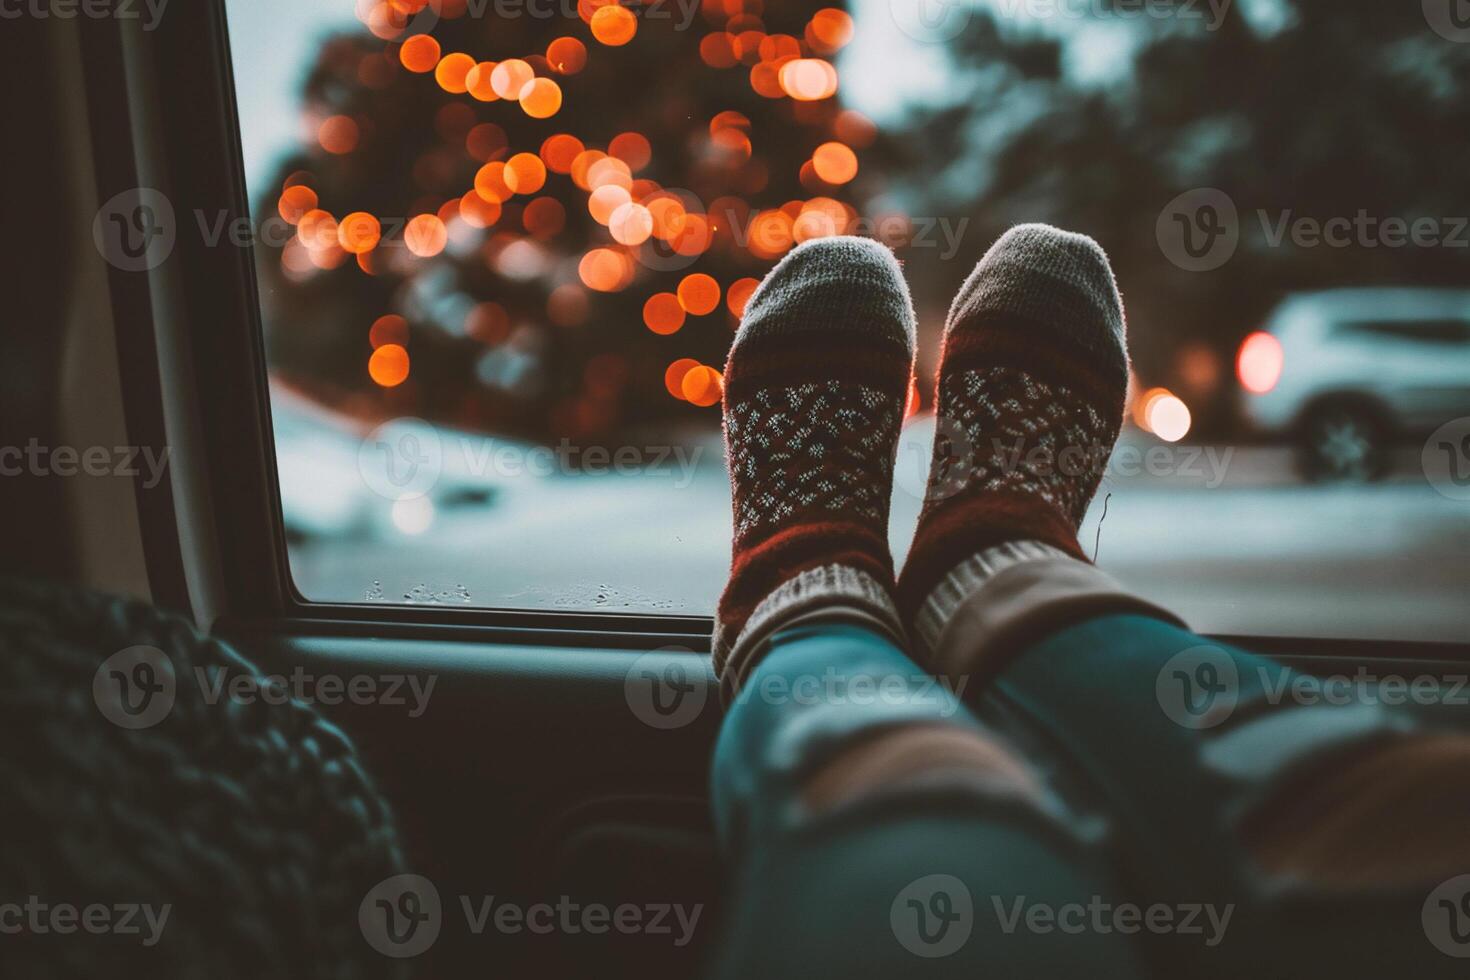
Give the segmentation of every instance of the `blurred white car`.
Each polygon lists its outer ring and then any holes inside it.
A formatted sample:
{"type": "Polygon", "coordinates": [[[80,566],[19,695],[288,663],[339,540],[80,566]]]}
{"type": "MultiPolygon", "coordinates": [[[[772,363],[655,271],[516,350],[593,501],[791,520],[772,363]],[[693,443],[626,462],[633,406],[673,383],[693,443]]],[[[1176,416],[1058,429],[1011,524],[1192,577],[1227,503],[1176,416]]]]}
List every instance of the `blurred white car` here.
{"type": "Polygon", "coordinates": [[[1302,471],[1311,479],[1375,479],[1386,471],[1391,446],[1420,437],[1454,418],[1470,415],[1470,290],[1407,288],[1352,288],[1292,295],[1276,308],[1264,328],[1245,339],[1236,360],[1245,417],[1260,434],[1290,438],[1297,445],[1302,471]]]}
{"type": "Polygon", "coordinates": [[[416,419],[401,419],[373,429],[322,407],[281,385],[271,386],[272,419],[285,529],[293,540],[376,538],[394,540],[421,535],[435,527],[451,534],[457,518],[468,516],[480,523],[514,514],[513,501],[532,501],[544,480],[528,467],[514,465],[529,454],[530,445],[434,426],[416,419]]]}

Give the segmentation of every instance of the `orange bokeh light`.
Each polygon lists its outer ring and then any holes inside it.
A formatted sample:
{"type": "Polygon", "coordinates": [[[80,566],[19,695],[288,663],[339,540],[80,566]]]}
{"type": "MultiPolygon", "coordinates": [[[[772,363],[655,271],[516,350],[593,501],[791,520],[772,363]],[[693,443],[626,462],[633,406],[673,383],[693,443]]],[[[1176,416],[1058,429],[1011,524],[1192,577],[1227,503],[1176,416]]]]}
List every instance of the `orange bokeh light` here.
{"type": "Polygon", "coordinates": [[[338,235],[339,243],[344,250],[355,255],[366,253],[376,247],[381,237],[381,226],[377,218],[367,212],[353,212],[342,219],[338,227],[338,235]]]}
{"type": "Polygon", "coordinates": [[[377,384],[386,388],[394,387],[402,383],[408,378],[410,370],[410,361],[408,353],[405,348],[397,344],[387,343],[375,349],[369,360],[368,368],[371,379],[377,384]]]}
{"type": "Polygon", "coordinates": [[[476,191],[472,190],[463,195],[459,203],[459,218],[472,227],[483,229],[493,225],[501,218],[502,210],[500,202],[485,199],[476,191]]]}
{"type": "Polygon", "coordinates": [[[631,11],[615,3],[600,7],[593,13],[590,23],[593,35],[601,43],[608,46],[621,46],[631,41],[637,32],[637,20],[631,11]]]}
{"type": "Polygon", "coordinates": [[[435,77],[438,84],[447,92],[454,94],[464,94],[467,90],[467,77],[470,71],[476,67],[476,62],[470,55],[462,53],[453,53],[443,57],[435,69],[435,77]]]}
{"type": "Polygon", "coordinates": [[[652,150],[649,141],[642,134],[635,132],[625,132],[613,137],[608,146],[608,155],[623,161],[633,173],[646,167],[651,160],[652,150]]]}
{"type": "Polygon", "coordinates": [[[388,344],[395,344],[406,348],[408,342],[409,334],[407,322],[402,316],[395,314],[388,314],[379,318],[371,327],[369,333],[369,343],[375,349],[388,344]]]}
{"type": "Polygon", "coordinates": [[[319,126],[317,135],[320,146],[329,153],[339,155],[350,153],[357,147],[359,139],[359,126],[351,117],[344,115],[334,115],[324,120],[319,126]]]}
{"type": "Polygon", "coordinates": [[[435,214],[421,214],[412,219],[406,226],[404,234],[405,245],[414,255],[425,258],[432,257],[442,252],[447,245],[448,235],[444,222],[435,214]]]}
{"type": "Polygon", "coordinates": [[[813,154],[812,163],[817,176],[829,184],[839,185],[851,181],[858,173],[858,161],[855,153],[843,143],[832,141],[820,145],[813,154]]]}
{"type": "Polygon", "coordinates": [[[319,208],[310,210],[303,215],[298,223],[297,234],[302,245],[314,251],[337,247],[337,222],[331,213],[319,208]]]}
{"type": "Polygon", "coordinates": [[[743,316],[750,298],[759,284],[759,280],[749,277],[745,277],[732,282],[727,291],[727,306],[731,313],[738,318],[743,316]]]}
{"type": "MultiPolygon", "coordinates": [[[[643,320],[649,330],[659,335],[671,335],[681,329],[685,321],[686,313],[676,296],[668,292],[660,292],[649,297],[643,308],[643,320]]],[[[697,362],[690,361],[690,366],[697,362]]]]}
{"type": "Polygon", "coordinates": [[[594,290],[605,292],[617,291],[626,287],[632,279],[632,267],[631,260],[621,252],[610,248],[596,248],[585,254],[579,263],[579,276],[584,284],[594,290]]]}
{"type": "Polygon", "coordinates": [[[484,165],[477,173],[474,182],[476,193],[487,201],[502,203],[514,195],[513,189],[509,186],[506,174],[507,163],[499,161],[492,161],[484,165]]]}
{"type": "Polygon", "coordinates": [[[283,191],[278,203],[278,211],[283,219],[293,225],[299,223],[303,215],[317,207],[318,203],[318,195],[309,187],[300,184],[286,187],[283,191]]]}
{"type": "Polygon", "coordinates": [[[835,68],[826,60],[809,58],[797,58],[784,62],[778,74],[779,83],[786,94],[799,101],[816,101],[832,97],[837,92],[838,80],[835,68]]]}
{"type": "Polygon", "coordinates": [[[486,61],[477,64],[469,70],[465,77],[464,82],[468,93],[478,101],[487,102],[497,101],[500,97],[493,87],[492,79],[497,63],[486,61]]]}
{"type": "Polygon", "coordinates": [[[546,167],[538,155],[524,151],[513,156],[506,162],[502,177],[507,188],[516,194],[527,195],[535,194],[544,186],[546,178],[546,167]]]}
{"type": "Polygon", "coordinates": [[[585,45],[578,39],[571,37],[562,37],[554,40],[549,44],[546,53],[547,60],[552,69],[563,75],[577,74],[586,66],[587,52],[585,45]]]}
{"type": "Polygon", "coordinates": [[[502,99],[517,100],[528,83],[534,79],[534,71],[526,61],[519,59],[508,59],[497,64],[491,75],[493,89],[502,99]]]}
{"type": "Polygon", "coordinates": [[[618,184],[608,184],[597,188],[588,197],[588,211],[599,224],[608,225],[615,211],[630,201],[630,193],[618,184]]]}
{"type": "Polygon", "coordinates": [[[539,239],[548,239],[559,233],[565,225],[566,213],[565,208],[559,200],[548,195],[529,201],[522,213],[522,223],[527,232],[539,239]]]}
{"type": "Polygon", "coordinates": [[[681,392],[686,400],[697,406],[708,407],[720,402],[723,394],[723,378],[721,373],[710,367],[701,365],[689,369],[681,380],[681,392]]]}
{"type": "Polygon", "coordinates": [[[616,208],[609,217],[608,226],[614,240],[626,246],[640,245],[651,236],[653,228],[653,219],[647,208],[640,204],[629,201],[616,208]]]}
{"type": "Polygon", "coordinates": [[[740,61],[733,36],[726,32],[714,32],[701,39],[699,47],[701,59],[710,67],[720,69],[734,67],[740,61]]]}
{"type": "Polygon", "coordinates": [[[844,11],[836,8],[824,8],[815,13],[807,27],[806,38],[813,49],[823,53],[832,53],[850,42],[854,34],[854,23],[852,17],[844,11]]]}
{"type": "Polygon", "coordinates": [[[682,381],[685,375],[692,369],[701,365],[694,359],[685,357],[675,360],[668,365],[664,378],[666,387],[673,398],[683,401],[682,381]]]}
{"type": "Polygon", "coordinates": [[[576,158],[584,149],[582,142],[577,138],[568,134],[555,134],[544,141],[540,149],[540,156],[550,171],[563,174],[569,173],[576,158]]]}
{"type": "Polygon", "coordinates": [[[606,154],[601,151],[593,149],[586,149],[575,157],[569,172],[575,184],[583,190],[589,191],[593,189],[588,180],[588,172],[593,165],[606,158],[606,154]]]}
{"type": "Polygon", "coordinates": [[[683,278],[677,288],[677,298],[684,310],[693,315],[701,316],[712,312],[719,304],[721,292],[718,282],[712,277],[703,273],[694,273],[683,278]]]}
{"type": "Polygon", "coordinates": [[[526,84],[519,94],[519,103],[528,116],[539,119],[549,118],[559,111],[563,102],[563,95],[560,86],[551,78],[536,78],[526,84]]]}
{"type": "Polygon", "coordinates": [[[421,34],[407,38],[402,44],[399,52],[400,62],[409,71],[422,74],[434,71],[441,59],[441,49],[437,40],[429,35],[421,34]]]}
{"type": "Polygon", "coordinates": [[[607,185],[615,185],[631,192],[633,180],[629,166],[623,161],[615,157],[605,156],[590,165],[586,172],[586,180],[589,188],[594,189],[607,185]]]}

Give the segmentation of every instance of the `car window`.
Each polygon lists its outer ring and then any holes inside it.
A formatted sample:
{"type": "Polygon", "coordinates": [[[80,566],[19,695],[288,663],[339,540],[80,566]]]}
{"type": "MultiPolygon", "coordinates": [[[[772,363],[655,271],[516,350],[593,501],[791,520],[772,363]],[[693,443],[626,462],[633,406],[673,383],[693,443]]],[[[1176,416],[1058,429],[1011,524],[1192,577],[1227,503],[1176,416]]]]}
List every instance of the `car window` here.
{"type": "Polygon", "coordinates": [[[1427,321],[1405,320],[1401,321],[1372,321],[1350,322],[1343,325],[1345,334],[1369,337],[1380,337],[1398,340],[1431,344],[1452,344],[1470,341],[1470,324],[1462,320],[1439,320],[1427,321]]]}
{"type": "Polygon", "coordinates": [[[900,560],[922,502],[935,365],[948,301],[988,245],[1013,222],[1044,220],[1093,235],[1110,251],[1127,304],[1134,377],[1125,432],[1081,536],[1086,551],[1127,584],[1178,610],[1196,629],[1234,633],[1462,640],[1470,545],[1470,389],[1435,357],[1386,383],[1330,356],[1347,337],[1323,330],[1294,348],[1260,329],[1286,301],[1307,321],[1354,309],[1354,334],[1418,341],[1465,339],[1458,313],[1415,318],[1413,310],[1463,308],[1465,214],[1470,214],[1470,106],[1461,95],[1470,64],[1465,32],[1424,5],[1362,0],[1241,0],[1237,4],[1016,2],[616,0],[226,0],[291,572],[300,595],[317,602],[709,615],[728,571],[730,515],[720,431],[721,370],[742,308],[761,276],[798,241],[837,233],[868,235],[896,249],[916,297],[922,349],[894,497],[892,541],[900,560]]]}

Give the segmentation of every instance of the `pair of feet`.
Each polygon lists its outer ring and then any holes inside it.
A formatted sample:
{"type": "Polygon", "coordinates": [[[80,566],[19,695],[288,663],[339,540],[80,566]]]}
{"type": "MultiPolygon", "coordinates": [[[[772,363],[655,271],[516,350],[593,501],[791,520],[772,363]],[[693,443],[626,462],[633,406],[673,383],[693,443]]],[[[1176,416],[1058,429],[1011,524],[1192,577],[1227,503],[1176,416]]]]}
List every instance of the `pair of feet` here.
{"type": "Polygon", "coordinates": [[[937,386],[935,450],[924,507],[903,574],[896,579],[886,534],[894,463],[914,366],[916,334],[913,306],[897,260],[882,244],[859,238],[820,238],[797,247],[773,269],[750,298],[725,371],[724,430],[735,502],[732,576],[719,604],[714,642],[715,664],[727,693],[734,693],[775,631],[815,617],[867,622],[923,658],[931,653],[950,614],[998,568],[1032,559],[1086,559],[1075,537],[1121,425],[1128,380],[1124,314],[1107,256],[1092,239],[1039,224],[1013,228],[986,253],[956,296],[946,324],[937,386]]]}

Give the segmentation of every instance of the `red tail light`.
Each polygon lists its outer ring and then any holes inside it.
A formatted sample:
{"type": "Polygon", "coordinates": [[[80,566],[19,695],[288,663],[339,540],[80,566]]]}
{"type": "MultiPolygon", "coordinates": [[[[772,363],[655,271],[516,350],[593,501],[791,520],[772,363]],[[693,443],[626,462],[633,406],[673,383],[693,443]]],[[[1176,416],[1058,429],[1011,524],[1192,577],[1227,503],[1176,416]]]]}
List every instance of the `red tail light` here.
{"type": "Polygon", "coordinates": [[[1280,340],[1262,330],[1249,335],[1242,344],[1237,359],[1237,375],[1242,387],[1255,394],[1265,394],[1274,389],[1280,380],[1284,366],[1284,353],[1280,340]]]}

